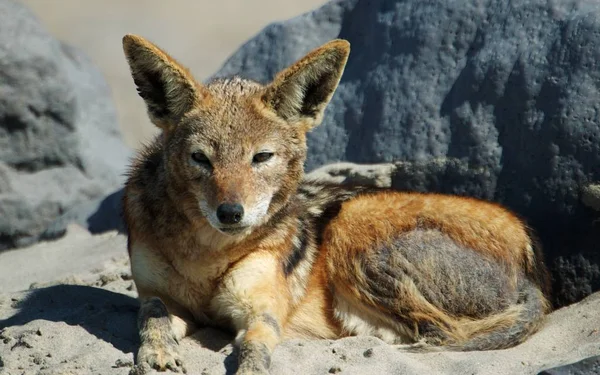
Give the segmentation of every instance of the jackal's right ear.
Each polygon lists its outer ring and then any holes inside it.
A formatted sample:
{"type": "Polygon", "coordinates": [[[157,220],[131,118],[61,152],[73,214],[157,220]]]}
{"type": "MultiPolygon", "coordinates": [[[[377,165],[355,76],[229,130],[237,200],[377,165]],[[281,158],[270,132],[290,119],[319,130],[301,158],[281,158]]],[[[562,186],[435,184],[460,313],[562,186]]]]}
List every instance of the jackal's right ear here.
{"type": "Polygon", "coordinates": [[[139,94],[145,101],[150,118],[155,125],[166,130],[176,125],[181,119],[205,94],[203,89],[194,79],[189,71],[165,52],[150,42],[139,36],[129,34],[123,37],[123,49],[139,94]]]}
{"type": "Polygon", "coordinates": [[[338,39],[329,42],[314,50],[292,65],[278,74],[270,85],[268,85],[262,99],[266,106],[272,109],[280,117],[289,122],[301,122],[310,128],[319,124],[322,120],[324,111],[339,83],[350,52],[350,44],[345,40],[338,39]]]}

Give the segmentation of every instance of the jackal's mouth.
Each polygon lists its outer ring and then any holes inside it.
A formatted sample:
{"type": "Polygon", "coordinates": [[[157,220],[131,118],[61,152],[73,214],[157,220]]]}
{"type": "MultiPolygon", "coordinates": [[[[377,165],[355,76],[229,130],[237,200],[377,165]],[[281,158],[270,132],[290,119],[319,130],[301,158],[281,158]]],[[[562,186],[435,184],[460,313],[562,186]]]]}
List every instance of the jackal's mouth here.
{"type": "Polygon", "coordinates": [[[216,228],[220,231],[226,234],[230,235],[234,235],[239,234],[249,229],[251,227],[247,226],[237,226],[235,227],[222,227],[216,228]]]}

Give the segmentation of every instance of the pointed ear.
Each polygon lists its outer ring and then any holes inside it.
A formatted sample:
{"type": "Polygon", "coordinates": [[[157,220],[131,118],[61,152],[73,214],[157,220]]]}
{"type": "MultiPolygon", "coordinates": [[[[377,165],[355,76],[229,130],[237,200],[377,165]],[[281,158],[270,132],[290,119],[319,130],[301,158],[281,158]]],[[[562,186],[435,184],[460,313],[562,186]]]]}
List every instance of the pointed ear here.
{"type": "Polygon", "coordinates": [[[185,113],[189,111],[202,95],[202,88],[193,78],[187,69],[155,45],[141,37],[129,34],[123,37],[123,49],[129,65],[138,93],[145,101],[150,119],[160,128],[168,129],[176,125],[185,113]]]}
{"type": "Polygon", "coordinates": [[[318,125],[322,120],[324,111],[338,85],[344,70],[350,50],[350,43],[344,40],[339,39],[331,41],[312,51],[294,64],[278,74],[270,85],[268,85],[262,99],[266,106],[270,108],[280,117],[289,122],[305,122],[310,128],[318,125]]]}

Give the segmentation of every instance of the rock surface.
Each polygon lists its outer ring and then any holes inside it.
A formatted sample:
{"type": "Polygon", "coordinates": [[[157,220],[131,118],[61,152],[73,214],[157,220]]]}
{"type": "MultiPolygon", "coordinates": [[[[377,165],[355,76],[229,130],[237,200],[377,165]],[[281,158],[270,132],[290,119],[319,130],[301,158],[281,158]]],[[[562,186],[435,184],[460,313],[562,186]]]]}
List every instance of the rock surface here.
{"type": "Polygon", "coordinates": [[[0,250],[28,245],[40,239],[48,224],[74,205],[105,195],[122,183],[122,175],[130,151],[122,142],[109,89],[102,76],[87,57],[77,50],[61,43],[48,34],[29,10],[13,0],[0,0],[0,250]]]}
{"type": "Polygon", "coordinates": [[[589,375],[600,374],[600,356],[594,356],[574,363],[562,366],[557,367],[540,372],[540,375],[589,375]]]}
{"type": "Polygon", "coordinates": [[[600,179],[600,5],[595,0],[572,0],[560,1],[530,0],[517,2],[468,0],[442,1],[345,0],[330,2],[320,9],[284,22],[272,24],[248,42],[226,62],[216,76],[237,74],[263,82],[270,80],[275,73],[322,43],[337,37],[350,40],[352,50],[344,76],[320,127],[309,136],[308,171],[325,163],[342,160],[363,163],[414,161],[416,175],[402,174],[393,180],[398,188],[466,194],[501,202],[525,217],[540,234],[544,243],[548,260],[554,271],[556,299],[561,304],[572,302],[600,288],[600,254],[597,230],[592,223],[598,214],[582,204],[579,196],[581,188],[600,179]]]}

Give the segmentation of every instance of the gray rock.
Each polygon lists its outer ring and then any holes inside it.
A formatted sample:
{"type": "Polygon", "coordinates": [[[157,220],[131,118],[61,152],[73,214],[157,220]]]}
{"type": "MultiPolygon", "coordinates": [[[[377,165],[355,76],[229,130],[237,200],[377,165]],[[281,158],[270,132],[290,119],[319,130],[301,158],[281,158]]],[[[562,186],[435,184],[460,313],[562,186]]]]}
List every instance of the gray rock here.
{"type": "Polygon", "coordinates": [[[577,362],[570,364],[542,371],[538,375],[589,375],[600,374],[600,356],[595,356],[593,357],[587,358],[577,362]]]}
{"type": "Polygon", "coordinates": [[[600,287],[598,232],[593,223],[598,213],[580,202],[580,189],[600,179],[600,3],[594,0],[545,1],[461,0],[448,1],[338,0],[329,2],[321,8],[290,20],[270,25],[239,49],[224,65],[215,77],[237,74],[263,82],[310,50],[329,40],[339,37],[351,41],[352,52],[342,81],[326,113],[323,125],[310,134],[307,170],[339,160],[361,163],[406,162],[393,179],[395,188],[463,194],[501,202],[526,218],[542,237],[548,262],[553,271],[556,303],[560,305],[578,300],[600,287]]]}
{"type": "Polygon", "coordinates": [[[65,232],[68,225],[74,223],[86,228],[91,234],[101,234],[112,230],[116,230],[122,233],[126,232],[125,224],[122,215],[122,205],[123,189],[119,189],[107,196],[102,196],[74,206],[62,215],[53,221],[44,231],[42,238],[55,238],[60,236],[65,232]]]}
{"type": "Polygon", "coordinates": [[[388,188],[392,187],[392,178],[398,167],[392,163],[383,163],[370,165],[342,162],[327,164],[310,172],[306,176],[306,180],[315,180],[326,181],[337,184],[362,185],[384,188],[388,188]]]}
{"type": "Polygon", "coordinates": [[[108,88],[101,74],[81,52],[61,43],[48,34],[29,10],[13,0],[0,0],[0,250],[27,245],[37,241],[50,223],[74,205],[106,195],[122,183],[122,175],[129,153],[119,134],[116,114],[108,88]]]}
{"type": "Polygon", "coordinates": [[[584,186],[581,190],[581,200],[583,204],[597,211],[600,211],[600,184],[591,184],[584,186]]]}

